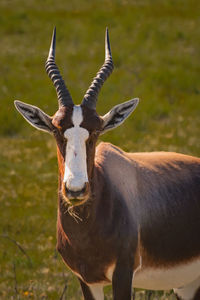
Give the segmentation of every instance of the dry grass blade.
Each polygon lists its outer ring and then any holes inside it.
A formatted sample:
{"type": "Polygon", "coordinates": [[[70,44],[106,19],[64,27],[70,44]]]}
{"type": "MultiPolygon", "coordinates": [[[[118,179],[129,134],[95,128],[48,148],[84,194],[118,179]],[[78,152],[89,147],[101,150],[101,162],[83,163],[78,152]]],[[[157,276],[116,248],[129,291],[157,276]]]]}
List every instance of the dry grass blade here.
{"type": "Polygon", "coordinates": [[[65,286],[64,287],[60,298],[58,299],[60,300],[64,300],[64,296],[67,290],[68,283],[66,282],[65,286]]]}
{"type": "Polygon", "coordinates": [[[12,238],[11,238],[7,235],[0,235],[1,238],[5,238],[7,239],[16,245],[19,249],[26,257],[30,264],[31,265],[32,265],[32,261],[30,257],[26,252],[22,246],[21,246],[19,242],[12,238]]]}

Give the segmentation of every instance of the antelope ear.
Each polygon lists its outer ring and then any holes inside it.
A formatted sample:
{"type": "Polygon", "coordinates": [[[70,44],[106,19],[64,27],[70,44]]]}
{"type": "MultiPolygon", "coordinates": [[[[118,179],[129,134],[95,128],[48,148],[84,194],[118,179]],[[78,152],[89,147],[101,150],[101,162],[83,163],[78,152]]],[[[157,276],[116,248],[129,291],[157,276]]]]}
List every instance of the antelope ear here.
{"type": "Polygon", "coordinates": [[[27,104],[17,100],[15,100],[14,103],[16,108],[21,115],[34,127],[40,130],[47,132],[52,133],[53,127],[51,117],[49,116],[40,109],[38,107],[27,104]]]}
{"type": "Polygon", "coordinates": [[[139,100],[140,99],[137,98],[133,99],[118,105],[112,108],[107,114],[102,117],[103,121],[103,124],[102,129],[100,134],[104,134],[105,132],[114,128],[122,124],[127,117],[131,114],[136,107],[139,102],[139,100]]]}

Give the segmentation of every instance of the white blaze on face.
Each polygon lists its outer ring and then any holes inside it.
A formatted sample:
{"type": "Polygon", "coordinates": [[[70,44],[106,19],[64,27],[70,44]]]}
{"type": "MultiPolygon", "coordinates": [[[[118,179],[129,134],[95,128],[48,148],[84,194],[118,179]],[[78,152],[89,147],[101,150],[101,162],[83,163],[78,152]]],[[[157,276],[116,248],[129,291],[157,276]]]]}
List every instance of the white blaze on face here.
{"type": "Polygon", "coordinates": [[[64,183],[68,189],[75,192],[83,189],[86,182],[88,182],[87,168],[86,155],[86,141],[89,136],[89,132],[85,129],[79,126],[83,120],[82,108],[79,106],[73,106],[72,121],[74,127],[67,129],[64,133],[64,135],[67,140],[65,163],[64,183]]]}

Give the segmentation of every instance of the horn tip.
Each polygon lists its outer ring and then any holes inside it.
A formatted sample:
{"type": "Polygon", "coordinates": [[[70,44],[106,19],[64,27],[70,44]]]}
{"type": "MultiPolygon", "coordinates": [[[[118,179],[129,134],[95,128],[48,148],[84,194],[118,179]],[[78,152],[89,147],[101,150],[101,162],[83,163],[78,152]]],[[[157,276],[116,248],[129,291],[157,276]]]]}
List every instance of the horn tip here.
{"type": "Polygon", "coordinates": [[[48,56],[47,60],[48,62],[49,58],[53,56],[54,57],[55,57],[55,53],[56,39],[56,25],[53,30],[52,39],[51,38],[51,43],[48,56]]]}
{"type": "Polygon", "coordinates": [[[52,43],[55,43],[56,35],[56,26],[54,26],[52,38],[52,43]]]}
{"type": "Polygon", "coordinates": [[[109,34],[108,27],[106,27],[106,33],[105,31],[106,41],[109,41],[109,34]]]}
{"type": "Polygon", "coordinates": [[[108,27],[106,27],[105,40],[105,50],[106,58],[110,56],[111,57],[112,57],[110,44],[109,37],[108,27]]]}
{"type": "Polygon", "coordinates": [[[53,33],[53,37],[56,33],[56,26],[54,26],[53,33]]]}

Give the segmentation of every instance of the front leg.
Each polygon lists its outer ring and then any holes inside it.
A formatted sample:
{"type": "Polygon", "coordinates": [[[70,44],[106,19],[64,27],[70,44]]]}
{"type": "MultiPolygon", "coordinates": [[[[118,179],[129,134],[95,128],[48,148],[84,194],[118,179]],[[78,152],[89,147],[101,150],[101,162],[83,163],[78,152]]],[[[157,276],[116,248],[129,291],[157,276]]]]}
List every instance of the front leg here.
{"type": "Polygon", "coordinates": [[[113,300],[131,300],[132,296],[132,287],[133,271],[134,261],[133,257],[128,257],[128,255],[124,255],[118,259],[115,270],[113,274],[112,282],[113,294],[113,300]]]}
{"type": "Polygon", "coordinates": [[[89,285],[85,284],[81,279],[79,279],[81,286],[82,291],[84,296],[84,300],[104,300],[103,286],[101,284],[97,284],[89,285]]]}

